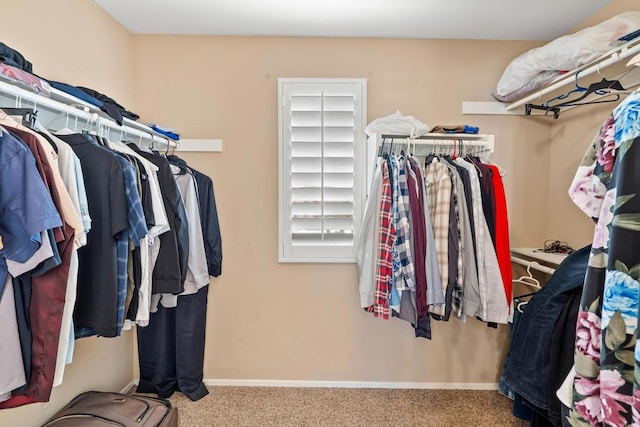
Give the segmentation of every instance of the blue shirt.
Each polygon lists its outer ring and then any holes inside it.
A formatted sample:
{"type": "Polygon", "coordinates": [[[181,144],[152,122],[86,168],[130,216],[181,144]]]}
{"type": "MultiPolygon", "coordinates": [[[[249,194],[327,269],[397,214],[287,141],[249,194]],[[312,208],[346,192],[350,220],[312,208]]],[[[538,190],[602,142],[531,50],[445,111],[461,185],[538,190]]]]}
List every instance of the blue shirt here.
{"type": "Polygon", "coordinates": [[[101,108],[105,105],[103,102],[88,94],[81,89],[71,85],[64,83],[50,80],[49,82],[51,86],[57,89],[67,93],[77,98],[101,108]]]}
{"type": "Polygon", "coordinates": [[[39,235],[43,231],[62,226],[62,221],[41,176],[38,172],[33,154],[27,149],[25,145],[0,127],[0,213],[0,235],[3,247],[0,251],[0,296],[3,290],[7,272],[5,258],[20,262],[25,262],[32,257],[39,247],[39,235]],[[34,240],[33,235],[38,235],[38,239],[34,240]]]}
{"type": "Polygon", "coordinates": [[[124,177],[128,224],[128,228],[121,238],[117,243],[118,275],[118,301],[117,334],[120,335],[125,315],[125,305],[127,289],[129,241],[130,238],[136,248],[140,244],[140,240],[147,235],[148,231],[139,192],[138,192],[135,169],[124,157],[118,154],[114,153],[118,161],[122,167],[124,177]]]}

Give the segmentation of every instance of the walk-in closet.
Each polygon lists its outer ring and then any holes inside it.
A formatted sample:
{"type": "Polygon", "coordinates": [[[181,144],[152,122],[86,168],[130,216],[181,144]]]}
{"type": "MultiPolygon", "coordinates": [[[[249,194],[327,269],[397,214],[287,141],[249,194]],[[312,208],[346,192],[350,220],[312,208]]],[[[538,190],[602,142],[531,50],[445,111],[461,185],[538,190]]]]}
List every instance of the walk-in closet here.
{"type": "Polygon", "coordinates": [[[171,427],[246,426],[640,426],[640,346],[637,335],[640,304],[640,172],[640,7],[632,0],[509,1],[505,0],[426,1],[196,0],[38,0],[4,2],[0,59],[0,426],[142,425],[171,427]]]}

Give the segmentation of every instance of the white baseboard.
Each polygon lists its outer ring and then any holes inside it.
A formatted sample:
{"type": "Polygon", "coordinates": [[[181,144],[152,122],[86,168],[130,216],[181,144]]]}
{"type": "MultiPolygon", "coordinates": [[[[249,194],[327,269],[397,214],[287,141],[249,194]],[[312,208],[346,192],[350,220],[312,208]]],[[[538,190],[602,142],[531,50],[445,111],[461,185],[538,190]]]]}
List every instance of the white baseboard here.
{"type": "MultiPolygon", "coordinates": [[[[203,381],[206,386],[231,387],[279,387],[302,388],[349,388],[372,389],[414,389],[437,390],[484,390],[491,391],[498,390],[498,383],[439,383],[417,382],[382,382],[360,381],[332,381],[310,380],[262,380],[240,379],[204,379],[203,381]]],[[[125,393],[139,383],[139,379],[135,379],[123,389],[122,393],[125,393]]]]}
{"type": "Polygon", "coordinates": [[[498,390],[498,383],[438,383],[416,382],[381,382],[359,381],[318,381],[312,380],[308,381],[302,380],[244,380],[222,379],[205,379],[204,384],[208,386],[225,386],[248,387],[281,387],[304,388],[351,388],[374,389],[412,389],[455,390],[498,390]]]}
{"type": "Polygon", "coordinates": [[[123,388],[120,392],[122,394],[126,394],[137,384],[137,380],[133,380],[123,388]]]}

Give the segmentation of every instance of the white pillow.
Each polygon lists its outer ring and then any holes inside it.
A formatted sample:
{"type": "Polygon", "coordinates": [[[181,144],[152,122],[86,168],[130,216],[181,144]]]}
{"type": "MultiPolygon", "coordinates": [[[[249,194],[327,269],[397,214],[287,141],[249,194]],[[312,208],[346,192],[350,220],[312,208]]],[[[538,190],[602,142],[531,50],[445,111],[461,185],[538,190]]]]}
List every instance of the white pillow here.
{"type": "Polygon", "coordinates": [[[506,69],[497,86],[496,93],[499,97],[505,97],[525,86],[540,73],[547,71],[570,71],[596,59],[611,49],[610,44],[613,40],[640,28],[640,11],[630,11],[616,16],[595,26],[586,28],[573,34],[561,37],[541,47],[532,49],[513,60],[506,69]]]}

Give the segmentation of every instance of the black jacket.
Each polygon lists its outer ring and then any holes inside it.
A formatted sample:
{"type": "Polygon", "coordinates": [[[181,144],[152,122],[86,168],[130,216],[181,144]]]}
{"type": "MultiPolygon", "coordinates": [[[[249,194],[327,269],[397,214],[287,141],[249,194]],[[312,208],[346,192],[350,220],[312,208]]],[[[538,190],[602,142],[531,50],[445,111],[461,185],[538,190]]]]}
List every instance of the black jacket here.
{"type": "Polygon", "coordinates": [[[222,248],[221,235],[212,180],[206,175],[188,166],[184,160],[174,155],[167,156],[170,163],[183,168],[189,168],[195,178],[198,192],[200,216],[204,241],[206,257],[208,266],[208,271],[210,275],[216,277],[221,274],[222,260],[222,248]]]}

